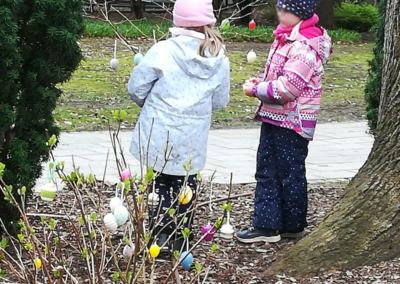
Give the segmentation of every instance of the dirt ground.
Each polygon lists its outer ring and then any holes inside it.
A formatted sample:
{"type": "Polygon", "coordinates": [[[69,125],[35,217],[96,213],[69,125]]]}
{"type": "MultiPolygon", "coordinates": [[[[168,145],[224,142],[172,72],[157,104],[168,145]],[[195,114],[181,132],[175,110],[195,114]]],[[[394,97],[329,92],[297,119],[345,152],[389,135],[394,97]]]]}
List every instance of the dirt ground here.
{"type": "MultiPolygon", "coordinates": [[[[281,284],[292,283],[316,284],[335,283],[357,283],[361,284],[380,283],[400,283],[400,263],[399,259],[345,271],[332,271],[306,279],[296,279],[286,275],[267,275],[268,269],[277,257],[294,245],[295,241],[285,239],[277,244],[262,243],[249,245],[243,245],[236,241],[228,242],[221,241],[217,232],[214,237],[213,242],[203,242],[193,252],[195,262],[204,263],[206,257],[210,250],[212,243],[218,244],[219,250],[210,257],[204,268],[209,271],[206,281],[201,283],[236,283],[240,284],[269,283],[281,284]]],[[[343,192],[345,184],[322,184],[309,186],[309,209],[307,233],[311,232],[321,220],[326,212],[343,192]]],[[[254,184],[233,186],[232,199],[231,223],[236,230],[247,229],[252,224],[254,184]],[[247,193],[249,196],[236,198],[236,195],[247,193]]],[[[66,211],[79,215],[74,195],[69,191],[63,189],[52,203],[44,203],[38,196],[29,202],[28,212],[32,214],[51,214],[64,215],[66,211]]],[[[209,195],[209,187],[204,187],[198,202],[207,204],[200,206],[196,212],[193,228],[194,242],[200,238],[202,226],[208,222],[212,223],[222,215],[221,202],[214,203],[211,212],[208,205],[209,195]]],[[[86,269],[81,256],[72,249],[69,249],[68,256],[74,260],[71,270],[75,276],[80,277],[83,284],[86,274],[86,269]]],[[[157,259],[156,266],[156,283],[162,283],[171,267],[168,257],[164,256],[157,259]]],[[[119,257],[119,264],[121,268],[126,267],[126,261],[122,256],[123,241],[122,233],[125,228],[121,227],[119,233],[115,235],[113,243],[119,257]]],[[[71,240],[70,245],[74,248],[74,235],[64,223],[64,219],[57,219],[63,240],[71,240]]],[[[227,197],[229,187],[225,185],[214,185],[213,200],[227,197]]],[[[196,274],[193,266],[190,270],[179,269],[182,283],[191,283],[196,274]]],[[[112,261],[108,265],[105,275],[106,283],[115,283],[110,280],[115,270],[112,261]]],[[[37,232],[41,232],[40,217],[31,216],[30,220],[37,232]]],[[[107,185],[102,193],[105,201],[113,196],[113,192],[107,185]]],[[[84,196],[87,211],[91,213],[90,203],[84,196]]],[[[200,275],[201,282],[205,278],[205,271],[200,275]]]]}

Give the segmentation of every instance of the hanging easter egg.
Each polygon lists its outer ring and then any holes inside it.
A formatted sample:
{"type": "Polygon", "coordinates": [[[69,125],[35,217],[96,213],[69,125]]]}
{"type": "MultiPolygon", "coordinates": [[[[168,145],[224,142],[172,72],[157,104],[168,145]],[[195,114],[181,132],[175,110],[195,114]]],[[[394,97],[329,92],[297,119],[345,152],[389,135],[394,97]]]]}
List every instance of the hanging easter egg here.
{"type": "Polygon", "coordinates": [[[126,179],[130,179],[131,175],[129,169],[126,169],[121,172],[121,177],[122,181],[125,181],[126,179]]]}
{"type": "Polygon", "coordinates": [[[113,197],[110,202],[110,208],[112,213],[114,213],[116,208],[121,205],[121,199],[117,197],[113,197]]]}
{"type": "Polygon", "coordinates": [[[110,67],[114,70],[116,70],[118,68],[119,64],[119,63],[118,59],[114,58],[110,61],[110,67]]]}
{"type": "Polygon", "coordinates": [[[253,50],[251,51],[247,54],[247,59],[248,63],[252,64],[253,63],[256,61],[257,57],[256,53],[253,50]]]}
{"type": "Polygon", "coordinates": [[[157,205],[159,201],[159,195],[157,193],[153,192],[151,192],[148,196],[148,204],[151,206],[157,206],[157,205]]]}
{"type": "Polygon", "coordinates": [[[125,206],[121,205],[115,209],[114,216],[117,224],[120,226],[124,225],[127,221],[129,216],[129,212],[126,208],[125,206]]]}
{"type": "Polygon", "coordinates": [[[144,56],[142,55],[144,54],[138,53],[134,56],[134,62],[135,66],[139,65],[144,56]]]}
{"type": "Polygon", "coordinates": [[[182,260],[181,264],[184,269],[189,269],[193,263],[193,255],[187,251],[181,253],[180,259],[182,260]]]}
{"type": "Polygon", "coordinates": [[[207,240],[207,242],[212,240],[213,238],[213,237],[215,230],[213,226],[209,224],[205,224],[207,225],[204,225],[201,232],[202,232],[202,235],[206,235],[204,239],[206,242],[207,240]]]}
{"type": "Polygon", "coordinates": [[[224,19],[221,23],[220,28],[222,31],[227,31],[230,27],[230,23],[228,19],[224,19]]]}
{"type": "Polygon", "coordinates": [[[57,189],[53,182],[48,182],[50,183],[46,183],[41,189],[40,196],[41,194],[41,198],[44,202],[45,201],[49,202],[55,199],[57,189]]]}
{"type": "Polygon", "coordinates": [[[34,263],[36,267],[36,269],[40,269],[42,265],[42,263],[40,259],[38,258],[37,257],[34,261],[34,263]]]}
{"type": "Polygon", "coordinates": [[[113,233],[117,231],[118,225],[113,214],[111,212],[104,217],[104,221],[105,225],[110,232],[113,233]]]}
{"type": "Polygon", "coordinates": [[[160,247],[156,244],[153,244],[150,248],[149,250],[150,254],[153,258],[155,258],[159,255],[160,251],[160,247]]]}
{"type": "Polygon", "coordinates": [[[192,198],[193,196],[193,192],[192,190],[188,185],[185,190],[184,189],[180,195],[180,203],[184,205],[188,204],[192,198]]]}
{"type": "Polygon", "coordinates": [[[123,250],[123,254],[124,258],[129,259],[132,255],[134,250],[133,249],[130,245],[125,245],[124,249],[123,250]]]}
{"type": "Polygon", "coordinates": [[[229,240],[233,239],[234,233],[233,225],[232,227],[229,223],[222,225],[220,232],[220,237],[225,240],[229,240]]]}
{"type": "Polygon", "coordinates": [[[252,20],[249,24],[249,28],[250,30],[254,30],[256,26],[256,24],[254,20],[252,20]]]}

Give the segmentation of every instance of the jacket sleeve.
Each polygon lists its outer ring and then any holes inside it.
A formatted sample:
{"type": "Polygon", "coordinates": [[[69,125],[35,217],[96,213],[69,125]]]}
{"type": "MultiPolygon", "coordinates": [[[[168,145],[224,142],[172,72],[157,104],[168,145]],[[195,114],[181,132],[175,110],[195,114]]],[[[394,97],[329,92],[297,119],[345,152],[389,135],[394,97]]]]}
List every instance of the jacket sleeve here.
{"type": "Polygon", "coordinates": [[[255,90],[255,96],[264,103],[271,104],[278,104],[283,105],[289,102],[292,102],[298,98],[301,93],[305,90],[317,68],[316,54],[305,46],[303,46],[299,49],[294,46],[289,53],[288,59],[283,68],[282,72],[278,75],[278,79],[264,82],[260,82],[255,90]]]}
{"type": "Polygon", "coordinates": [[[221,74],[221,78],[220,83],[214,91],[214,93],[212,99],[212,110],[218,110],[223,108],[229,103],[230,99],[230,66],[229,59],[226,57],[220,72],[221,74]]]}
{"type": "Polygon", "coordinates": [[[158,64],[155,64],[158,62],[156,49],[154,45],[146,54],[140,63],[136,66],[134,68],[131,74],[128,84],[128,92],[131,98],[139,107],[143,107],[144,104],[147,97],[156,81],[159,79],[162,72],[158,64]]]}

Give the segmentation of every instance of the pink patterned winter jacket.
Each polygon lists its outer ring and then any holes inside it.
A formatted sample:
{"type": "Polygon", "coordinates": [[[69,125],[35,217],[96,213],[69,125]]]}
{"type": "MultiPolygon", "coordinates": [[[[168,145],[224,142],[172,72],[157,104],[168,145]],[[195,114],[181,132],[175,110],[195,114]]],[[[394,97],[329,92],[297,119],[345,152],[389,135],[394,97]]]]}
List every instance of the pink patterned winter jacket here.
{"type": "Polygon", "coordinates": [[[314,135],[315,128],[320,107],[322,88],[321,80],[324,72],[323,65],[327,62],[332,51],[331,40],[324,29],[316,26],[319,17],[315,15],[310,19],[301,23],[298,32],[292,32],[293,28],[279,28],[275,31],[276,39],[271,48],[266,65],[265,73],[260,78],[260,83],[253,88],[253,94],[261,101],[257,109],[255,119],[282,127],[292,129],[308,140],[312,140],[314,135]]]}

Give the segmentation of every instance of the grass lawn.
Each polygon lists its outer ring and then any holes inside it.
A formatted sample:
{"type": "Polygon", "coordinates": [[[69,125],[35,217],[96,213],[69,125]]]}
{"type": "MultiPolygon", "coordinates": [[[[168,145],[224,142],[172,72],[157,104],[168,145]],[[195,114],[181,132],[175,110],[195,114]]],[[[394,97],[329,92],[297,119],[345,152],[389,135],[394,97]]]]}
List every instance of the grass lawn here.
{"type": "MultiPolygon", "coordinates": [[[[56,121],[64,131],[101,130],[107,129],[107,119],[112,117],[111,112],[116,109],[123,109],[127,111],[128,116],[123,128],[132,128],[140,110],[131,101],[125,89],[133,66],[133,53],[119,45],[118,56],[121,65],[115,72],[109,68],[109,62],[112,57],[113,40],[108,38],[88,38],[81,41],[81,46],[86,59],[75,73],[70,81],[61,86],[64,93],[59,100],[55,115],[56,121]]],[[[321,121],[337,121],[362,119],[364,112],[364,105],[363,92],[367,74],[368,60],[372,58],[372,44],[358,44],[354,45],[335,45],[332,59],[326,67],[326,72],[324,80],[324,93],[322,103],[321,121]]],[[[257,103],[254,99],[247,99],[242,92],[242,83],[248,78],[262,72],[264,67],[269,45],[258,43],[233,43],[228,45],[228,50],[231,63],[231,103],[223,110],[215,112],[213,116],[213,127],[217,128],[226,127],[235,127],[254,126],[255,124],[252,120],[253,112],[257,103]],[[250,66],[246,60],[246,53],[253,48],[258,55],[258,60],[250,66]]]]}

